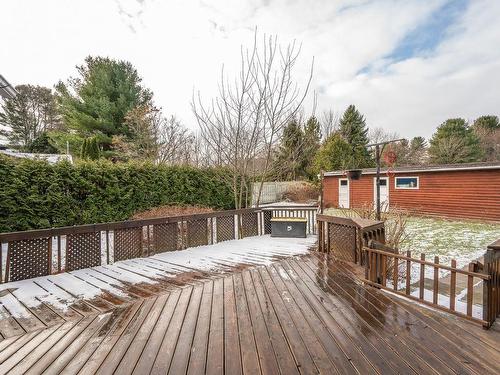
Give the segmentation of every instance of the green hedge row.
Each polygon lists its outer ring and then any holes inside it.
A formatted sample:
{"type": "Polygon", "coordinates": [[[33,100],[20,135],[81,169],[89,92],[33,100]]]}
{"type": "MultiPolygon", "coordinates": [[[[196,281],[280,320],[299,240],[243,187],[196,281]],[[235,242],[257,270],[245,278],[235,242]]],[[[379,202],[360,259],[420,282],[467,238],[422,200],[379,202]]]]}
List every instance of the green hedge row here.
{"type": "Polygon", "coordinates": [[[22,160],[0,157],[0,232],[13,231],[104,222],[126,220],[139,211],[166,204],[179,204],[200,205],[220,209],[232,209],[234,205],[231,189],[221,176],[224,171],[212,169],[199,169],[191,167],[174,167],[132,163],[118,164],[103,161],[95,162],[80,162],[74,165],[65,162],[52,165],[44,161],[22,160]]]}

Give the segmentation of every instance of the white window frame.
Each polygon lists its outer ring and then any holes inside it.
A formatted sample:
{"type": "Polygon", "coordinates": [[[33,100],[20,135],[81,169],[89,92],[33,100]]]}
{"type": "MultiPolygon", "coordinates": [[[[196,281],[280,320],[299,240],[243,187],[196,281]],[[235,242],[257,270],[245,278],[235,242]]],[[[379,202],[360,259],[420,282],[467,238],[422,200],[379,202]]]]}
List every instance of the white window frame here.
{"type": "Polygon", "coordinates": [[[420,187],[419,176],[395,176],[394,179],[394,183],[395,189],[402,190],[419,190],[420,187]],[[417,183],[418,184],[414,187],[398,187],[397,182],[399,178],[412,178],[416,179],[417,183]]]}
{"type": "Polygon", "coordinates": [[[343,207],[343,208],[348,209],[350,209],[350,182],[348,178],[339,178],[338,183],[338,204],[340,208],[340,197],[341,181],[347,181],[347,207],[343,207]]]}

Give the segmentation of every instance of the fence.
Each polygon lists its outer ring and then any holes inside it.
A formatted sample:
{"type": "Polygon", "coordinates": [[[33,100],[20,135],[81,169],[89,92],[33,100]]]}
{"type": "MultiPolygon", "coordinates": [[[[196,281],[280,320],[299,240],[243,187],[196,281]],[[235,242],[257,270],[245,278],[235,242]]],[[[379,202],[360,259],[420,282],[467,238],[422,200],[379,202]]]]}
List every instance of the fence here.
{"type": "Polygon", "coordinates": [[[271,232],[271,219],[275,213],[296,217],[300,214],[308,218],[308,234],[316,233],[315,222],[316,207],[282,208],[275,210],[271,207],[261,209],[257,208],[214,212],[184,216],[179,216],[66,227],[0,234],[0,242],[2,250],[0,254],[0,283],[15,281],[112,263],[116,261],[147,256],[162,252],[180,250],[190,247],[215,244],[219,242],[266,234],[271,232]]]}
{"type": "Polygon", "coordinates": [[[457,268],[456,261],[451,259],[451,266],[439,263],[439,257],[435,256],[433,262],[427,261],[424,253],[420,254],[420,259],[412,258],[412,254],[409,250],[404,254],[400,254],[396,251],[371,240],[368,246],[363,247],[366,257],[365,282],[379,288],[385,289],[419,302],[482,324],[484,328],[489,328],[499,313],[499,288],[500,241],[490,246],[485,256],[485,264],[483,265],[476,261],[469,263],[467,269],[457,268]],[[475,289],[482,281],[483,287],[482,311],[477,314],[473,314],[475,289]],[[440,270],[449,271],[449,290],[444,291],[449,293],[448,297],[440,293],[440,270]],[[457,276],[463,277],[466,282],[464,290],[466,294],[461,293],[462,298],[466,298],[465,307],[460,309],[457,303],[462,307],[463,303],[457,299],[457,276]],[[432,289],[426,289],[425,281],[426,267],[430,268],[433,274],[432,283],[432,289]],[[418,284],[412,282],[412,269],[416,266],[419,273],[418,284]],[[432,293],[432,302],[430,297],[426,291],[432,293]],[[412,292],[412,286],[417,289],[412,292]]]}
{"type": "Polygon", "coordinates": [[[350,262],[361,264],[365,263],[362,252],[363,245],[367,245],[369,240],[377,240],[381,242],[385,242],[385,231],[383,222],[365,219],[353,218],[346,218],[324,215],[318,215],[317,219],[318,223],[318,250],[322,252],[327,252],[331,253],[339,259],[350,262]]]}
{"type": "MultiPolygon", "coordinates": [[[[259,204],[263,204],[279,202],[283,199],[283,194],[291,188],[296,186],[300,186],[305,182],[301,181],[274,181],[272,182],[264,182],[262,188],[259,204]]],[[[252,183],[252,206],[257,202],[260,186],[260,182],[252,183]]]]}

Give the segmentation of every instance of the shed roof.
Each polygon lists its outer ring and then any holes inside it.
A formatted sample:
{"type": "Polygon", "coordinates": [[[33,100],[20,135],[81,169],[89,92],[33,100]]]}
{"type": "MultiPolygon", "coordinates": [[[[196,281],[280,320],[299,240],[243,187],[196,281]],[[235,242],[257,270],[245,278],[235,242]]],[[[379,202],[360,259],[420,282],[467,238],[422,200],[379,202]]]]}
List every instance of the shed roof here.
{"type": "MultiPolygon", "coordinates": [[[[473,163],[450,164],[432,165],[403,166],[394,167],[391,172],[398,174],[399,173],[424,172],[442,172],[449,171],[472,170],[487,170],[500,169],[500,162],[477,162],[473,163]]],[[[338,176],[343,175],[346,173],[341,170],[325,172],[323,176],[338,176]]],[[[376,174],[376,168],[367,168],[362,170],[362,174],[376,174]]],[[[388,169],[387,167],[381,168],[381,173],[386,173],[388,169]]]]}

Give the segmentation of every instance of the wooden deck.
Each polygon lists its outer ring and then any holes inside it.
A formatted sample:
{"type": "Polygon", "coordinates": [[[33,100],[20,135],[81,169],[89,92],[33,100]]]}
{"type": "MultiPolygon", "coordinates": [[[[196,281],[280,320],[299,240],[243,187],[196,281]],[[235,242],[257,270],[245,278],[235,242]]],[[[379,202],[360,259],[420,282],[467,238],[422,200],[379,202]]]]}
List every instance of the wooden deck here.
{"type": "MultiPolygon", "coordinates": [[[[336,261],[316,252],[307,255],[286,258],[267,266],[251,266],[229,267],[220,262],[225,274],[214,274],[194,269],[187,270],[173,279],[158,276],[158,284],[128,284],[122,281],[114,293],[108,292],[89,300],[82,299],[66,310],[57,310],[44,302],[35,309],[29,307],[32,317],[21,319],[4,314],[0,322],[0,331],[5,337],[0,343],[0,373],[41,373],[126,374],[130,373],[215,374],[277,374],[350,373],[367,374],[426,373],[496,374],[500,372],[500,333],[497,326],[486,332],[479,326],[459,318],[435,311],[362,284],[349,264],[336,261]]],[[[112,283],[115,276],[96,273],[95,288],[102,283],[112,283]]],[[[152,259],[150,271],[140,267],[129,271],[149,277],[156,264],[152,259]]],[[[1,298],[14,298],[15,291],[6,291],[1,298]]],[[[63,281],[59,287],[70,289],[63,281]]]]}

